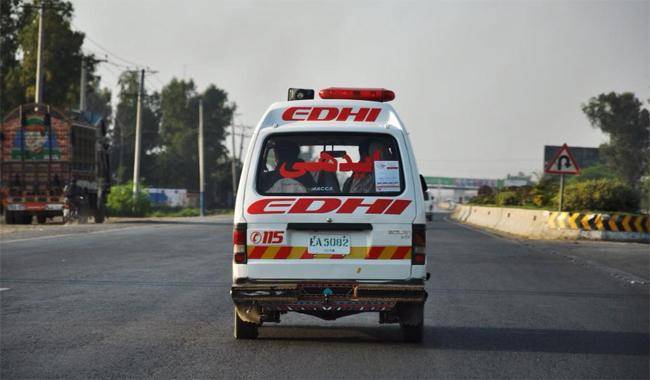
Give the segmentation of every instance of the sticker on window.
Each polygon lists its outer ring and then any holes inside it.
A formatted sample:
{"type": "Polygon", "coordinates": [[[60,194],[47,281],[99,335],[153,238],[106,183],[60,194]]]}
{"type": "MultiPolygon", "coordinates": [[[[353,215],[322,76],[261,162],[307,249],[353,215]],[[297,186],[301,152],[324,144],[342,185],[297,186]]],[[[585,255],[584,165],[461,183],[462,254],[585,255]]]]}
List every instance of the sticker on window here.
{"type": "Polygon", "coordinates": [[[374,161],[375,183],[376,192],[396,192],[400,191],[400,180],[399,161],[374,161]]]}

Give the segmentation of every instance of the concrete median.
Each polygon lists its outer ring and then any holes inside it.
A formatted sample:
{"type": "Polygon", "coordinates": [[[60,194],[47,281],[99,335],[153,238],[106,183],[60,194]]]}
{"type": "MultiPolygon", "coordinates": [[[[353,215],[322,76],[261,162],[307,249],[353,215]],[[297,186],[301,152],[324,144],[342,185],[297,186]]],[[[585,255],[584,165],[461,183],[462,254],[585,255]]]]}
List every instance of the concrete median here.
{"type": "Polygon", "coordinates": [[[580,239],[629,241],[650,243],[650,217],[644,216],[621,214],[614,214],[553,212],[545,210],[536,210],[468,205],[457,205],[451,215],[452,219],[463,223],[510,235],[532,239],[565,240],[575,240],[580,239]]]}

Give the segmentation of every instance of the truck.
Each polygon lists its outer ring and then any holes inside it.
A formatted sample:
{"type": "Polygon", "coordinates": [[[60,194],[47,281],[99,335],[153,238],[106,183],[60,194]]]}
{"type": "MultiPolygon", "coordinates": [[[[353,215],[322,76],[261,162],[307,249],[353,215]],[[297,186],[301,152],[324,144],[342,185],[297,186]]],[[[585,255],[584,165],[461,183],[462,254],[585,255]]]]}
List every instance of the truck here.
{"type": "Polygon", "coordinates": [[[3,118],[0,127],[0,204],[5,224],[32,224],[34,216],[39,224],[46,223],[48,219],[64,216],[64,211],[72,211],[81,221],[91,215],[96,223],[101,223],[105,220],[106,210],[105,205],[110,186],[107,133],[105,121],[88,113],[71,111],[63,112],[49,105],[33,103],[22,105],[11,111],[3,118]]]}

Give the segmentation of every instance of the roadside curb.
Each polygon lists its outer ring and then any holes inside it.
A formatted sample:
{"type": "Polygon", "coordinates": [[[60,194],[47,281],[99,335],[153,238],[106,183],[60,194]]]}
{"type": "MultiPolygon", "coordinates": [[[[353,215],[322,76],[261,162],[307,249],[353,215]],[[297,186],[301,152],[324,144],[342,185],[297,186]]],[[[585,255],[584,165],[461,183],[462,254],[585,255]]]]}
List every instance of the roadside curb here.
{"type": "Polygon", "coordinates": [[[538,240],[591,240],[633,242],[650,244],[650,217],[619,214],[611,214],[554,212],[543,210],[533,210],[465,205],[457,205],[451,215],[451,219],[463,223],[490,230],[510,236],[538,240]]]}

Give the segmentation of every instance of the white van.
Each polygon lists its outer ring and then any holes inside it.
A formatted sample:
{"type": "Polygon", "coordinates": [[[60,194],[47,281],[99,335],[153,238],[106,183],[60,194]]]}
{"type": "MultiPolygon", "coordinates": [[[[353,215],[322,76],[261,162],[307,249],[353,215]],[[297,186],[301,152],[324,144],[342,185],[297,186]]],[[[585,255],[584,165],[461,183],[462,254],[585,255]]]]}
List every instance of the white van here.
{"type": "Polygon", "coordinates": [[[291,311],[330,320],[363,312],[379,312],[379,323],[400,323],[405,341],[421,341],[423,330],[423,307],[427,297],[423,282],[427,279],[425,248],[426,238],[424,196],[426,185],[419,174],[408,134],[392,106],[386,103],[394,98],[394,92],[382,89],[328,88],[319,92],[321,100],[314,100],[314,90],[289,89],[289,101],[272,104],[255,130],[246,155],[235,206],[233,239],[233,282],[231,293],[235,306],[234,336],[238,339],[255,339],[258,334],[258,327],[267,322],[280,322],[280,316],[291,311]]]}

